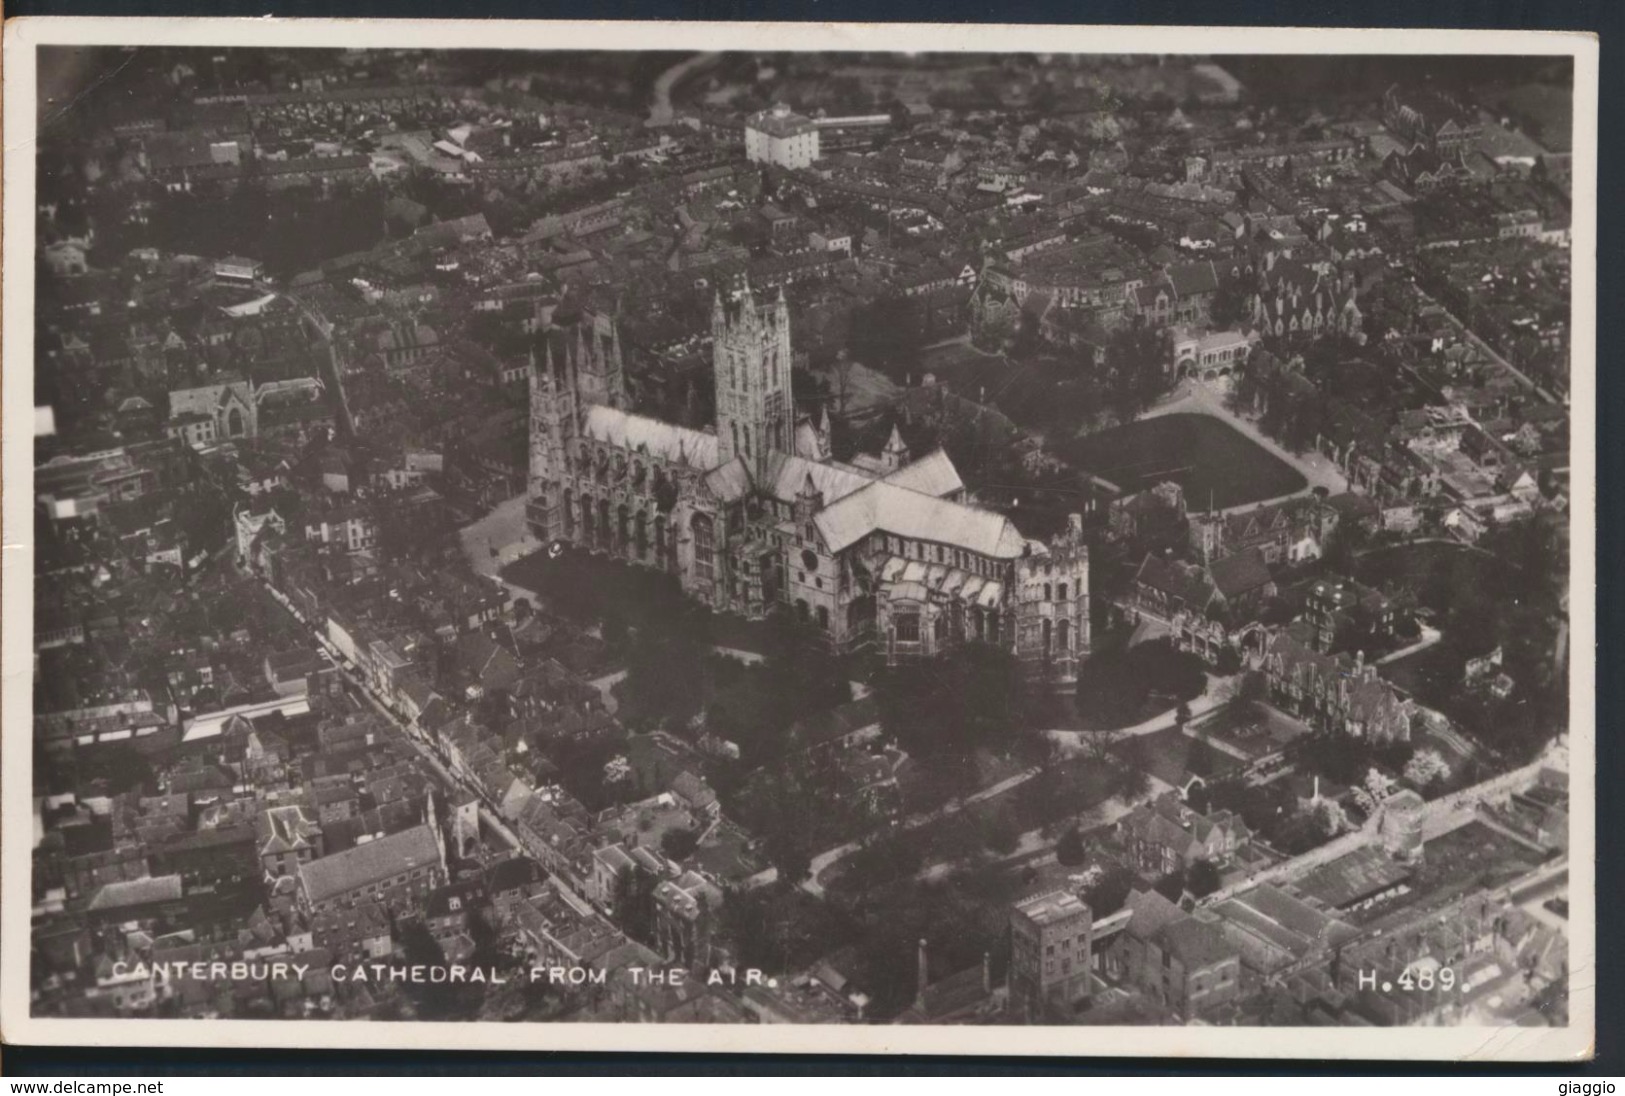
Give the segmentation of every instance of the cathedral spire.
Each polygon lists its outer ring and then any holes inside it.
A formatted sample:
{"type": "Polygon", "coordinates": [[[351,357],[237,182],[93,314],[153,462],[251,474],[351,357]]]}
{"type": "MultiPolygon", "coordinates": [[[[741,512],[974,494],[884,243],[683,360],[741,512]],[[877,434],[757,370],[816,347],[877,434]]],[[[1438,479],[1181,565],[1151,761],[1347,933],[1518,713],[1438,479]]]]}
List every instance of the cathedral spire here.
{"type": "Polygon", "coordinates": [[[897,425],[894,421],[890,436],[882,452],[882,462],[889,472],[898,470],[909,462],[909,452],[907,446],[902,438],[897,425]]]}

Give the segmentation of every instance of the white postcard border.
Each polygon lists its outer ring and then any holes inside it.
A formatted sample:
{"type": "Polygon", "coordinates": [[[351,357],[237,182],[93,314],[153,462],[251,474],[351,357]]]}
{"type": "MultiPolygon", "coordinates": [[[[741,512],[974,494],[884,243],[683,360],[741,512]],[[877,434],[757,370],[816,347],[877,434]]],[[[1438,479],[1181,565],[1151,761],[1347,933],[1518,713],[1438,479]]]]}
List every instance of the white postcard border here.
{"type": "Polygon", "coordinates": [[[524,1050],[1064,1055],[1501,1061],[1582,1059],[1592,1052],[1595,992],[1595,467],[1597,38],[1584,32],[899,24],[93,18],[46,17],[8,20],[4,38],[3,434],[4,480],[0,652],[0,760],[5,792],[0,807],[0,1038],[6,1043],[64,1045],[524,1050]],[[77,45],[682,50],[1268,54],[1571,55],[1575,60],[1572,254],[1572,405],[1594,413],[1571,416],[1571,569],[1571,679],[1570,1026],[1562,1029],[1503,1028],[901,1027],[867,1026],[401,1023],[313,1021],[79,1020],[29,1016],[33,558],[33,285],[37,45],[77,45]]]}

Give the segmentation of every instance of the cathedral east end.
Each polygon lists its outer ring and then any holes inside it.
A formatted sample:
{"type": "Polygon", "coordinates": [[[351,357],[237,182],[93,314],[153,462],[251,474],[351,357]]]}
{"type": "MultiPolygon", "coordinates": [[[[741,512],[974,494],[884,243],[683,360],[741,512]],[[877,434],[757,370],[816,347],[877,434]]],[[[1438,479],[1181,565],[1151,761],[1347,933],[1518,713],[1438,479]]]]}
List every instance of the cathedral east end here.
{"type": "Polygon", "coordinates": [[[942,449],[913,460],[896,429],[881,453],[839,462],[831,454],[828,416],[797,418],[792,396],[789,310],[781,291],[771,302],[745,287],[714,302],[712,325],[717,424],[702,432],[635,414],[627,409],[618,334],[611,316],[589,312],[549,334],[532,367],[528,520],[533,535],[676,574],[685,592],[714,609],[758,619],[781,607],[818,626],[839,649],[875,648],[891,660],[936,654],[968,638],[1004,645],[1059,686],[1070,685],[1089,646],[1089,561],[1079,516],[1051,543],[1027,539],[1004,515],[970,504],[957,469],[942,449]]]}

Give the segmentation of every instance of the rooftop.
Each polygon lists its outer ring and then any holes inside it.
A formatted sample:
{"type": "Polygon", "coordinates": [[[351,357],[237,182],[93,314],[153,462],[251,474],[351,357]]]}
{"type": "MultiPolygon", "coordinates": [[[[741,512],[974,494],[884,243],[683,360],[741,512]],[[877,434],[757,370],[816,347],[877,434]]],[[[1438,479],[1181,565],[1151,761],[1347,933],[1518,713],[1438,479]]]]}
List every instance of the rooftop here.
{"type": "Polygon", "coordinates": [[[408,830],[356,846],[346,851],[300,865],[300,880],[310,903],[319,903],[368,885],[385,882],[416,868],[439,868],[440,850],[434,834],[428,825],[420,825],[408,830]]]}
{"type": "Polygon", "coordinates": [[[1065,891],[1054,891],[1033,896],[1016,903],[1015,910],[1033,923],[1042,926],[1052,925],[1078,916],[1090,917],[1089,907],[1077,896],[1065,891]]]}

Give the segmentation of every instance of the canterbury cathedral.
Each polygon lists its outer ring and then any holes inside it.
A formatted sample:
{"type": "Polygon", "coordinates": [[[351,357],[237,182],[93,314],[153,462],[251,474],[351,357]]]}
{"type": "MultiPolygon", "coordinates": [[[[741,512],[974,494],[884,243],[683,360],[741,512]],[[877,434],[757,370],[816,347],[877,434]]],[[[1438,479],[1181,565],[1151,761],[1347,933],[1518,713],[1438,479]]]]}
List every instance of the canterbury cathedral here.
{"type": "Polygon", "coordinates": [[[528,524],[538,540],[564,542],[676,575],[686,592],[715,610],[759,618],[783,609],[820,628],[839,649],[874,649],[890,660],[935,653],[967,638],[1002,644],[1062,687],[1074,682],[1078,664],[1089,648],[1089,560],[1079,517],[1051,543],[1027,539],[1004,515],[974,505],[952,461],[943,449],[913,457],[895,427],[881,452],[838,461],[832,454],[827,410],[816,419],[795,414],[789,310],[781,291],[771,300],[743,286],[714,300],[712,324],[716,424],[702,432],[639,415],[627,407],[618,332],[611,316],[589,311],[546,334],[531,365],[528,524]]]}

